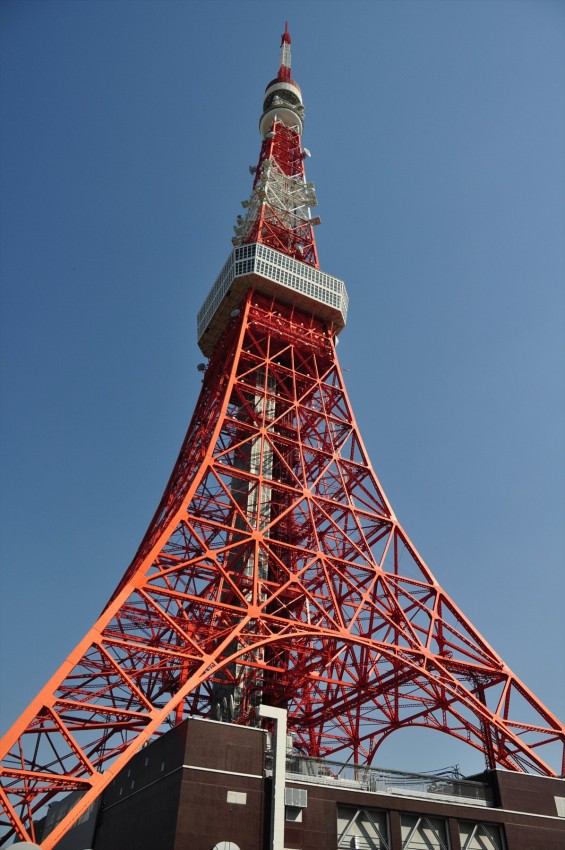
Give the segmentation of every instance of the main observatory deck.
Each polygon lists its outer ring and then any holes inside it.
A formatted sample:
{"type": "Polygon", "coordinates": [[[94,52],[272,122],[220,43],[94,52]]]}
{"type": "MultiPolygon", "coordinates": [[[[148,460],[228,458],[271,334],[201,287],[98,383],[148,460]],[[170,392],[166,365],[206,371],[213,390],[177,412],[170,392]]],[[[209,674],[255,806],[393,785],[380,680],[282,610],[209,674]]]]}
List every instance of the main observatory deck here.
{"type": "Polygon", "coordinates": [[[198,344],[204,355],[210,357],[234,309],[238,308],[245,293],[251,288],[268,295],[277,297],[282,303],[291,304],[331,324],[336,335],[344,328],[347,319],[348,298],[344,282],[320,270],[260,243],[253,243],[233,248],[198,314],[197,321],[198,344]]]}

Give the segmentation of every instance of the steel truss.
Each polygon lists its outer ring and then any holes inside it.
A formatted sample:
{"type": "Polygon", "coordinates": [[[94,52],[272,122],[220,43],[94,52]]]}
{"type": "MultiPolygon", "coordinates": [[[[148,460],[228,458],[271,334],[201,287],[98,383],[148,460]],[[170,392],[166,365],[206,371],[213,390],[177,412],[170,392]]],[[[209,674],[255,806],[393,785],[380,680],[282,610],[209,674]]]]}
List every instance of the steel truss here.
{"type": "Polygon", "coordinates": [[[235,236],[232,242],[236,245],[260,242],[310,265],[318,267],[318,259],[313,227],[320,222],[319,218],[311,218],[310,207],[317,205],[314,184],[305,181],[304,157],[298,128],[287,127],[282,121],[274,120],[270,131],[263,141],[257,168],[253,170],[255,174],[252,192],[249,200],[243,202],[246,212],[245,216],[239,216],[234,228],[235,236]]]}
{"type": "Polygon", "coordinates": [[[252,723],[258,701],[286,707],[297,745],[313,756],[337,755],[370,764],[383,740],[398,728],[417,725],[445,732],[483,751],[490,765],[551,775],[563,768],[565,729],[505,665],[438,584],[397,521],[367,458],[346,394],[330,331],[322,322],[251,291],[210,362],[195,412],[167,489],[137,555],[102,616],[4,740],[1,774],[5,834],[34,840],[33,818],[62,793],[82,791],[79,804],[42,844],[50,849],[146,740],[187,714],[228,715],[236,722],[252,723]]]}

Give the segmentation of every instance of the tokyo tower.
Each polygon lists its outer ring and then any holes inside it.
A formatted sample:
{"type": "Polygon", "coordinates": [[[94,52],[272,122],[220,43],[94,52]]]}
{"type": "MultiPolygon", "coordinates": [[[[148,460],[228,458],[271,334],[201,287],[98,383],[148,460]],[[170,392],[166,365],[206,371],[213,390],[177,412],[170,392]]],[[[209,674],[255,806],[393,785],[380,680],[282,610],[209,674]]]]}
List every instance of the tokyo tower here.
{"type": "Polygon", "coordinates": [[[262,141],[250,195],[236,224],[233,248],[198,314],[198,341],[205,358],[202,389],[180,453],[160,503],[137,553],[98,620],[1,742],[0,844],[36,840],[35,824],[50,803],[72,794],[75,804],[41,846],[52,848],[148,739],[190,716],[212,717],[220,721],[254,726],[260,703],[286,709],[294,741],[303,753],[371,765],[383,741],[397,729],[416,725],[448,734],[484,753],[487,766],[554,776],[565,772],[565,727],[519,680],[444,591],[400,525],[370,463],[349,402],[336,354],[336,338],[345,326],[348,302],[344,282],[320,270],[313,228],[321,221],[310,213],[317,203],[314,185],[306,180],[302,94],[291,73],[290,34],[284,29],[278,73],[266,87],[259,125],[262,141]]]}

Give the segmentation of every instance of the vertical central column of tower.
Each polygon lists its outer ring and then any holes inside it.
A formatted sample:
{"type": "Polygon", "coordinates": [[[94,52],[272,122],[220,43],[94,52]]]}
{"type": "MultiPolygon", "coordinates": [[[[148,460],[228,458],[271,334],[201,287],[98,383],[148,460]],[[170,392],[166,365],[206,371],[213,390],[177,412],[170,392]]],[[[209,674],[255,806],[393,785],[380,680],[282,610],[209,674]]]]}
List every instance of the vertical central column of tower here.
{"type": "MultiPolygon", "coordinates": [[[[260,432],[269,427],[275,416],[275,406],[273,380],[267,376],[264,368],[258,368],[254,379],[255,391],[246,393],[243,401],[235,400],[237,418],[242,424],[238,437],[244,441],[244,447],[235,460],[235,465],[246,477],[233,477],[231,481],[231,495],[241,512],[234,515],[234,529],[242,533],[250,525],[267,535],[272,513],[271,495],[272,489],[268,482],[273,479],[273,450],[269,443],[263,440],[259,432],[246,442],[245,423],[249,423],[250,411],[260,432]]],[[[253,716],[252,710],[261,703],[263,683],[260,672],[243,686],[244,672],[241,664],[236,661],[220,674],[212,693],[212,716],[218,720],[231,721],[240,717],[242,710],[246,715],[253,716]]],[[[246,552],[245,556],[232,561],[231,568],[240,574],[249,588],[243,592],[247,601],[251,601],[254,575],[262,582],[269,578],[267,559],[264,550],[258,547],[256,551],[246,552]]],[[[259,668],[264,659],[264,649],[254,652],[256,662],[259,668]]],[[[228,651],[236,655],[238,640],[234,640],[228,651]]],[[[264,602],[264,594],[259,594],[259,601],[264,602]]],[[[229,590],[226,595],[227,600],[231,597],[229,590]]]]}
{"type": "MultiPolygon", "coordinates": [[[[338,417],[350,416],[346,407],[334,411],[333,429],[327,418],[333,404],[329,395],[337,375],[331,325],[307,312],[261,293],[262,281],[257,275],[257,288],[250,289],[228,325],[227,338],[238,341],[234,351],[221,343],[212,356],[210,371],[227,355],[230,371],[228,385],[232,387],[221,424],[221,434],[212,451],[213,468],[201,490],[214,497],[198,521],[218,524],[216,551],[221,547],[223,572],[221,606],[231,612],[232,640],[222,652],[217,672],[210,677],[212,714],[217,720],[255,722],[255,708],[263,702],[285,709],[298,694],[307,703],[314,692],[306,686],[311,665],[320,665],[321,641],[317,647],[307,635],[290,643],[285,636],[303,627],[315,634],[308,600],[299,583],[309,577],[314,587],[324,580],[320,567],[319,547],[306,497],[310,480],[313,484],[351,429],[349,423],[338,423],[338,417]],[[216,490],[217,475],[224,473],[223,484],[224,492],[216,490]],[[241,627],[246,607],[255,614],[241,627]]],[[[330,501],[333,493],[322,484],[324,498],[330,501]]],[[[223,633],[219,622],[215,627],[221,641],[223,633]]],[[[334,546],[330,532],[327,547],[334,546]]]]}

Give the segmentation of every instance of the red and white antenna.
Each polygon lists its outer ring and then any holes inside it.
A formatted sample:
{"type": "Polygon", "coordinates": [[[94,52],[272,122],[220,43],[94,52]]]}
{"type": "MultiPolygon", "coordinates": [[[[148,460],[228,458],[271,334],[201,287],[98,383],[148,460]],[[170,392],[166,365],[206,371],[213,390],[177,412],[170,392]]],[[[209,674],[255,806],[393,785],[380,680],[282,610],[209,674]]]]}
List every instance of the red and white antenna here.
{"type": "Polygon", "coordinates": [[[290,35],[287,22],[281,40],[280,65],[278,76],[267,84],[263,100],[263,111],[258,125],[263,139],[258,165],[251,169],[255,176],[251,196],[241,203],[246,212],[237,218],[233,243],[236,247],[244,244],[261,243],[311,266],[318,267],[318,259],[313,227],[320,223],[320,217],[311,215],[311,208],[317,205],[314,183],[306,182],[304,160],[310,153],[302,147],[301,136],[304,124],[304,109],[300,87],[291,77],[290,35]]]}
{"type": "Polygon", "coordinates": [[[291,38],[288,29],[288,22],[285,22],[285,31],[281,38],[280,59],[280,66],[278,74],[278,80],[291,81],[291,38]]]}

